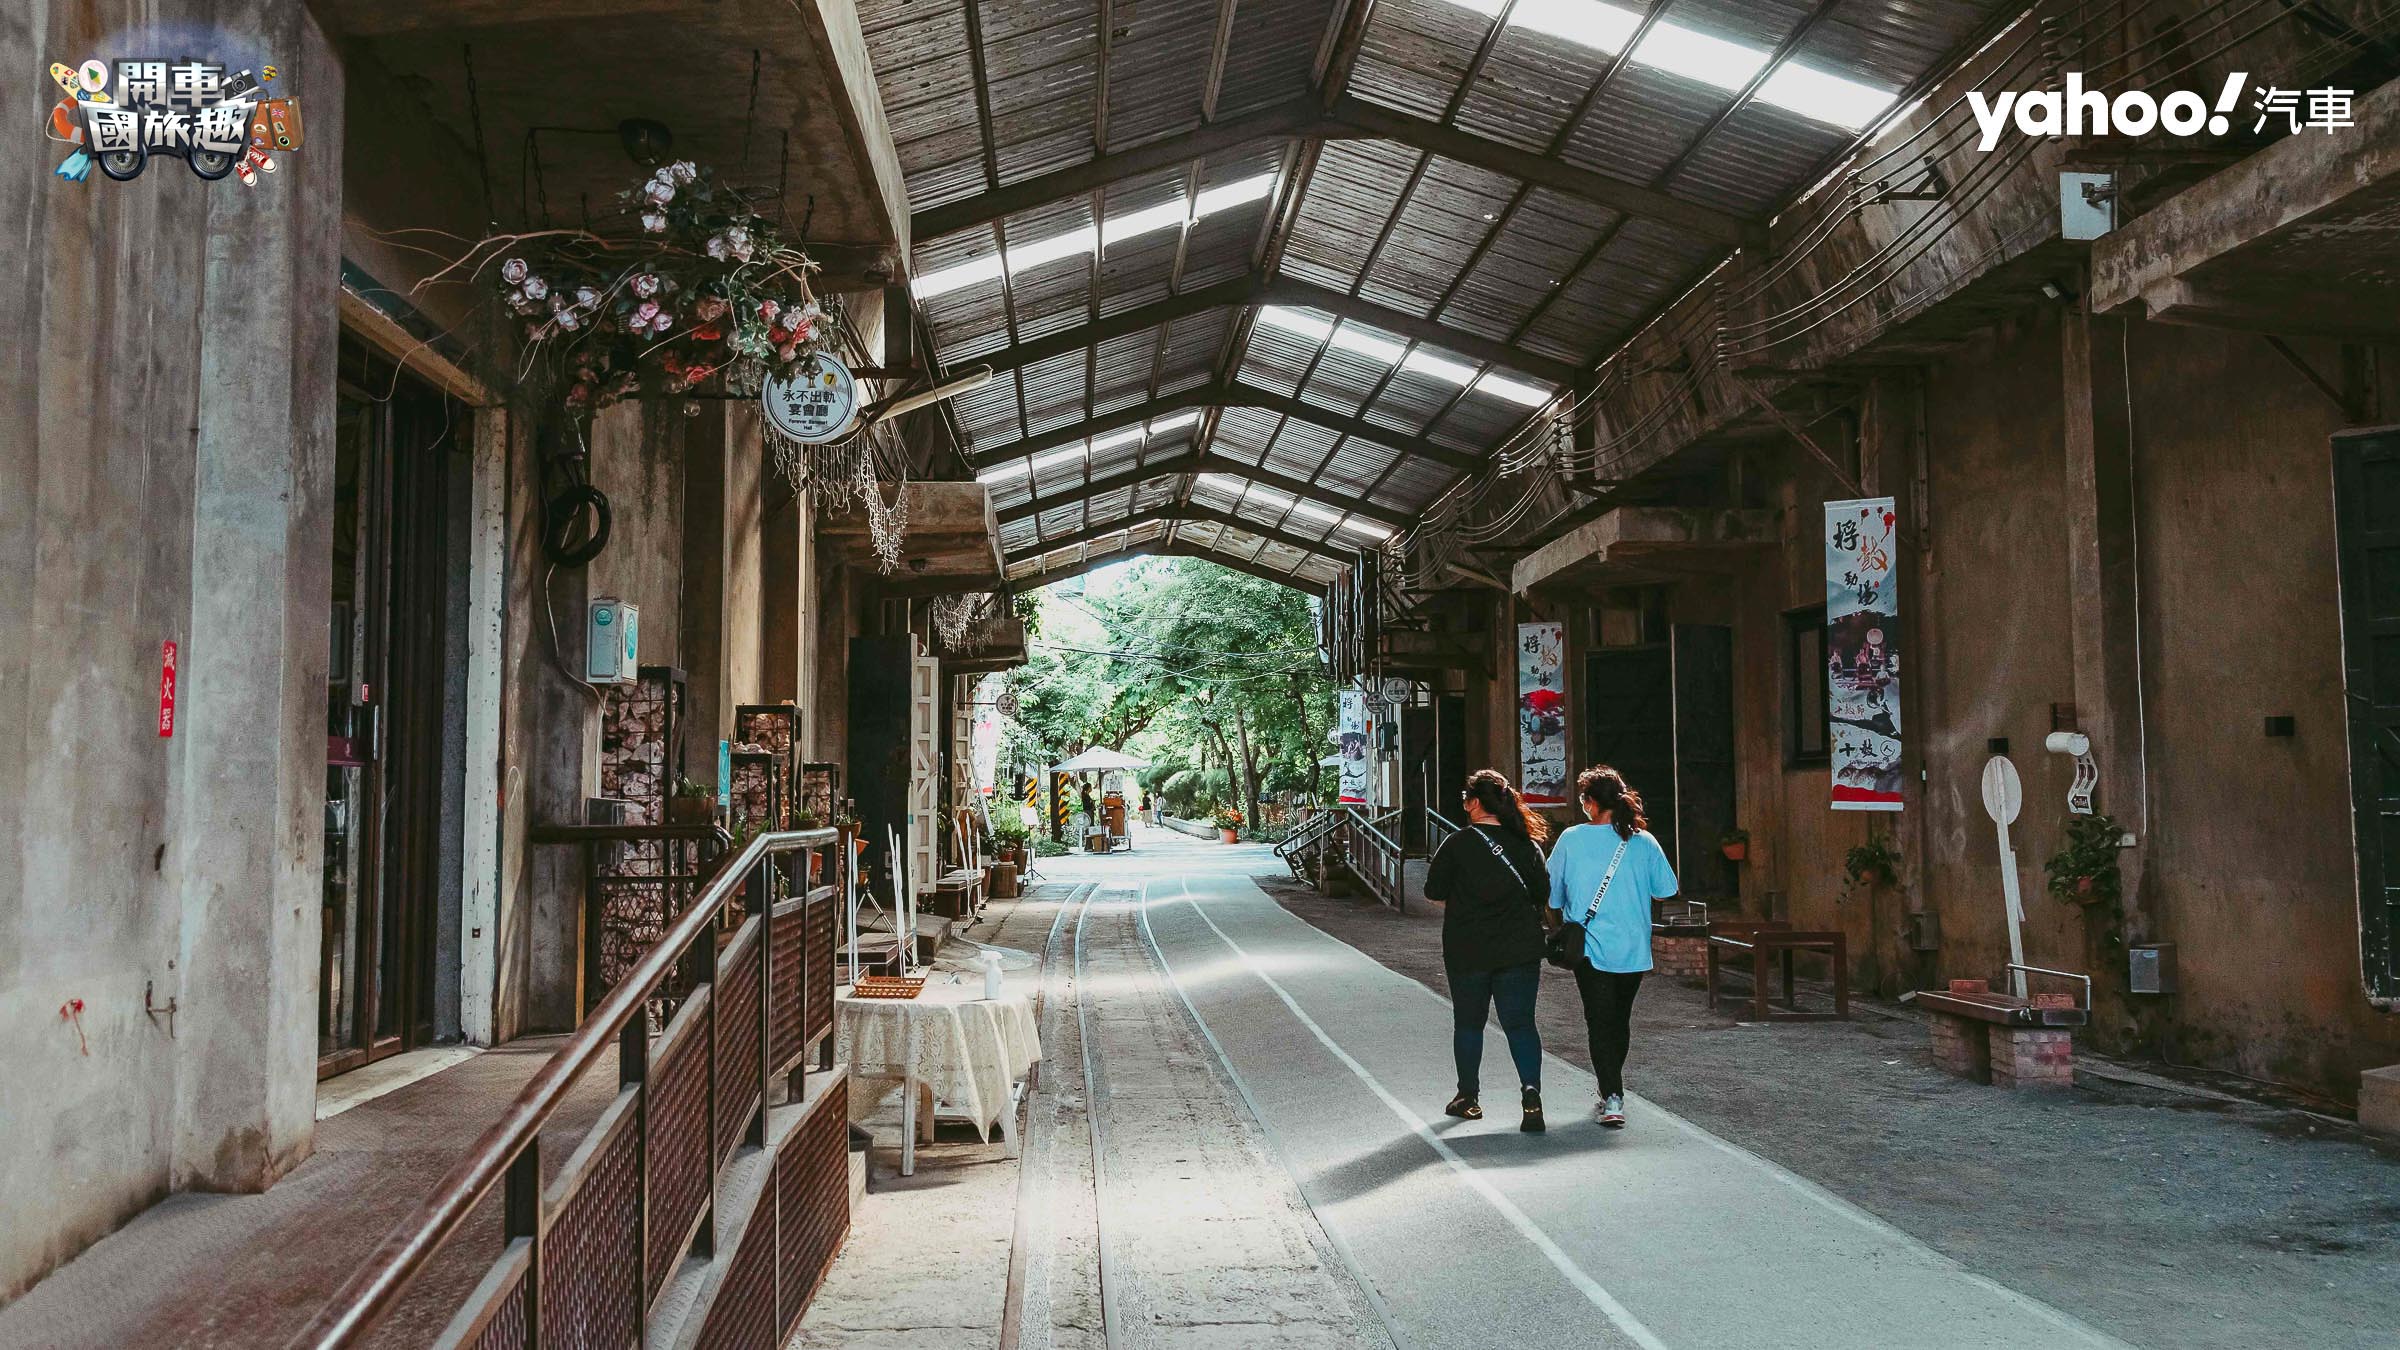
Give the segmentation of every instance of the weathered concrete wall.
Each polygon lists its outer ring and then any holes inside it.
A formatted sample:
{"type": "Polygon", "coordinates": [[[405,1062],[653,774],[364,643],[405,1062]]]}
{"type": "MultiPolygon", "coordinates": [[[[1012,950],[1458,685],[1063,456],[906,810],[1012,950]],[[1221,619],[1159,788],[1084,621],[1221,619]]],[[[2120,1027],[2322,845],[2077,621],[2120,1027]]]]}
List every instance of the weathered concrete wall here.
{"type": "MultiPolygon", "coordinates": [[[[0,262],[13,331],[0,392],[0,560],[0,898],[0,1266],[2,1301],[170,1188],[260,1189],[306,1156],[313,1135],[316,920],[321,841],[342,72],[300,4],[259,2],[175,6],[177,21],[200,21],[269,53],[310,100],[310,145],[259,191],[202,182],[168,160],[131,185],[52,179],[58,148],[30,134],[0,147],[0,210],[17,245],[0,262]],[[179,643],[178,722],[172,739],[157,734],[162,641],[179,643]],[[146,1016],[145,995],[176,1015],[146,1016]]],[[[0,55],[18,71],[87,56],[103,39],[88,8],[53,3],[0,27],[0,55]]],[[[11,105],[29,125],[50,101],[28,82],[11,105]]]]}
{"type": "MultiPolygon", "coordinates": [[[[2141,782],[2102,780],[2099,804],[2140,836],[2141,896],[2153,937],[2180,944],[2182,994],[2131,1000],[2132,1020],[2112,1019],[2103,1040],[2349,1098],[2363,1069],[2400,1058],[2400,1019],[2372,1010],[2360,989],[2328,442],[2340,415],[2251,336],[2103,319],[2095,325],[2097,399],[2130,407],[2139,598],[2141,782]],[[2295,716],[2296,739],[2265,738],[2263,716],[2295,716]]],[[[1900,818],[1830,811],[1824,767],[1788,768],[1782,612],[1823,602],[1821,502],[1847,493],[1796,452],[1781,463],[1783,540],[1739,574],[1736,671],[1739,815],[1752,832],[1747,909],[1775,889],[1795,924],[1846,931],[1858,975],[1890,989],[1953,976],[1997,978],[2008,957],[1996,838],[1977,791],[1989,739],[2004,737],[2025,785],[2025,811],[2011,831],[2025,904],[2027,960],[2094,974],[2106,989],[2124,984],[2117,921],[2050,898],[2042,865],[2060,844],[2072,763],[2042,748],[2056,705],[2076,703],[2062,396],[2062,309],[2028,307],[1923,374],[1928,554],[1914,535],[1903,540],[1904,723],[1925,773],[1900,818]],[[1897,838],[1906,882],[1893,893],[1844,895],[1843,853],[1873,831],[1897,838]],[[1901,935],[1912,889],[1940,920],[1941,950],[1929,961],[1911,956],[1901,935]]],[[[1912,374],[1874,379],[1865,405],[1887,404],[1884,455],[1869,458],[1867,490],[1896,494],[1909,530],[1912,374]]],[[[2328,346],[2303,352],[2329,370],[2338,355],[2328,346]]]]}
{"type": "MultiPolygon", "coordinates": [[[[2353,1098],[2362,1070],[2400,1060],[2400,1018],[2368,1006],[2359,974],[2357,903],[2328,438],[2344,418],[2255,336],[2136,322],[2125,329],[2132,381],[2144,716],[2150,771],[2146,886],[2165,939],[2178,942],[2182,981],[2160,1049],[2170,1056],[2353,1098]],[[2264,736],[2263,717],[2290,714],[2298,727],[2291,740],[2264,736]]],[[[2333,344],[2295,344],[2321,371],[2340,368],[2333,344]]],[[[2114,811],[2137,829],[2138,801],[2118,792],[2114,811]]]]}

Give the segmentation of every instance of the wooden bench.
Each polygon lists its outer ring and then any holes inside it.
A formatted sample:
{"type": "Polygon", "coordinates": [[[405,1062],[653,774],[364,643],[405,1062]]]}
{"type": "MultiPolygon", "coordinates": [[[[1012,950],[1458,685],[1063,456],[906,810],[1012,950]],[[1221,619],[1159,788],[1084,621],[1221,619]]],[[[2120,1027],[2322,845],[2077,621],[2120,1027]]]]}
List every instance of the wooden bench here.
{"type": "Polygon", "coordinates": [[[1780,921],[1720,921],[1709,924],[1705,975],[1710,1009],[1717,1008],[1719,973],[1728,958],[1739,962],[1746,957],[1752,978],[1751,1019],[1758,1021],[1847,1020],[1849,1008],[1845,935],[1836,931],[1797,931],[1780,921]],[[1832,1012],[1800,1010],[1795,995],[1795,955],[1801,952],[1821,953],[1830,959],[1834,1006],[1832,1012]],[[1784,1007],[1779,1010],[1770,1004],[1770,963],[1779,963],[1784,1007]]]}
{"type": "Polygon", "coordinates": [[[1932,1053],[1937,1068],[1974,1081],[2015,1088],[2063,1088],[2073,1086],[2072,1028],[2089,1025],[2089,1009],[2076,1006],[2069,995],[2038,995],[2028,999],[1991,991],[1982,980],[1953,980],[1947,992],[1924,991],[1915,995],[1914,1004],[1928,1013],[1932,1053]]]}

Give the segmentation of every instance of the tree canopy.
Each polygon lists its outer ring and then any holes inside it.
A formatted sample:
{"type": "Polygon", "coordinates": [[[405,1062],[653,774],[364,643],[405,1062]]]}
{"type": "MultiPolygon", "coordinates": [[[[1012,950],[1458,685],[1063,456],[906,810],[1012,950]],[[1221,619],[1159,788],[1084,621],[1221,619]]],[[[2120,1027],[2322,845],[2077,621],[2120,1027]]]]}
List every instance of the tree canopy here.
{"type": "Polygon", "coordinates": [[[1021,601],[1031,647],[1029,664],[1009,675],[1017,709],[1004,728],[1003,758],[1030,772],[1093,746],[1107,746],[1152,760],[1140,781],[1184,815],[1220,805],[1238,805],[1255,825],[1265,794],[1322,792],[1319,760],[1333,717],[1333,691],[1318,653],[1314,601],[1299,591],[1196,559],[1144,559],[1099,573],[1080,591],[1051,587],[1021,601]]]}

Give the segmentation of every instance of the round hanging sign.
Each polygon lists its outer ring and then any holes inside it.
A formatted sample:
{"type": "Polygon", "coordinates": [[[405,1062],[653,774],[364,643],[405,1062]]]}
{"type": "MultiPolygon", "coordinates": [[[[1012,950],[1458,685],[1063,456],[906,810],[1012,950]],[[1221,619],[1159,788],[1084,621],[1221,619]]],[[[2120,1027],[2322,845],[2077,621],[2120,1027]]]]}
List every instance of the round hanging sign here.
{"type": "Polygon", "coordinates": [[[838,359],[828,354],[816,354],[799,360],[764,382],[760,396],[764,418],[779,432],[803,444],[820,444],[836,439],[850,429],[857,410],[856,384],[851,371],[838,359]]]}

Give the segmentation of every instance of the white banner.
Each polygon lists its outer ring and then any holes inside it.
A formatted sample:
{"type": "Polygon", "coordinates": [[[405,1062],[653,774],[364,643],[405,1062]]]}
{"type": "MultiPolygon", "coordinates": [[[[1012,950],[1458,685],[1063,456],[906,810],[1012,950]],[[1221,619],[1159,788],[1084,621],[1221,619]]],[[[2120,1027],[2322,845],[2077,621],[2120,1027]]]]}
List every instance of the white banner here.
{"type": "Polygon", "coordinates": [[[1527,804],[1542,806],[1566,805],[1569,800],[1566,702],[1564,684],[1563,624],[1556,623],[1526,623],[1517,627],[1517,676],[1520,759],[1519,788],[1527,804]]]}
{"type": "Polygon", "coordinates": [[[1366,693],[1360,689],[1342,690],[1339,695],[1338,748],[1339,761],[1339,800],[1343,805],[1368,805],[1369,753],[1369,724],[1366,693]]]}
{"type": "Polygon", "coordinates": [[[1892,497],[1826,502],[1827,627],[1825,638],[1831,735],[1831,805],[1834,810],[1898,811],[1902,809],[1901,644],[1895,564],[1896,516],[1892,497]]]}

